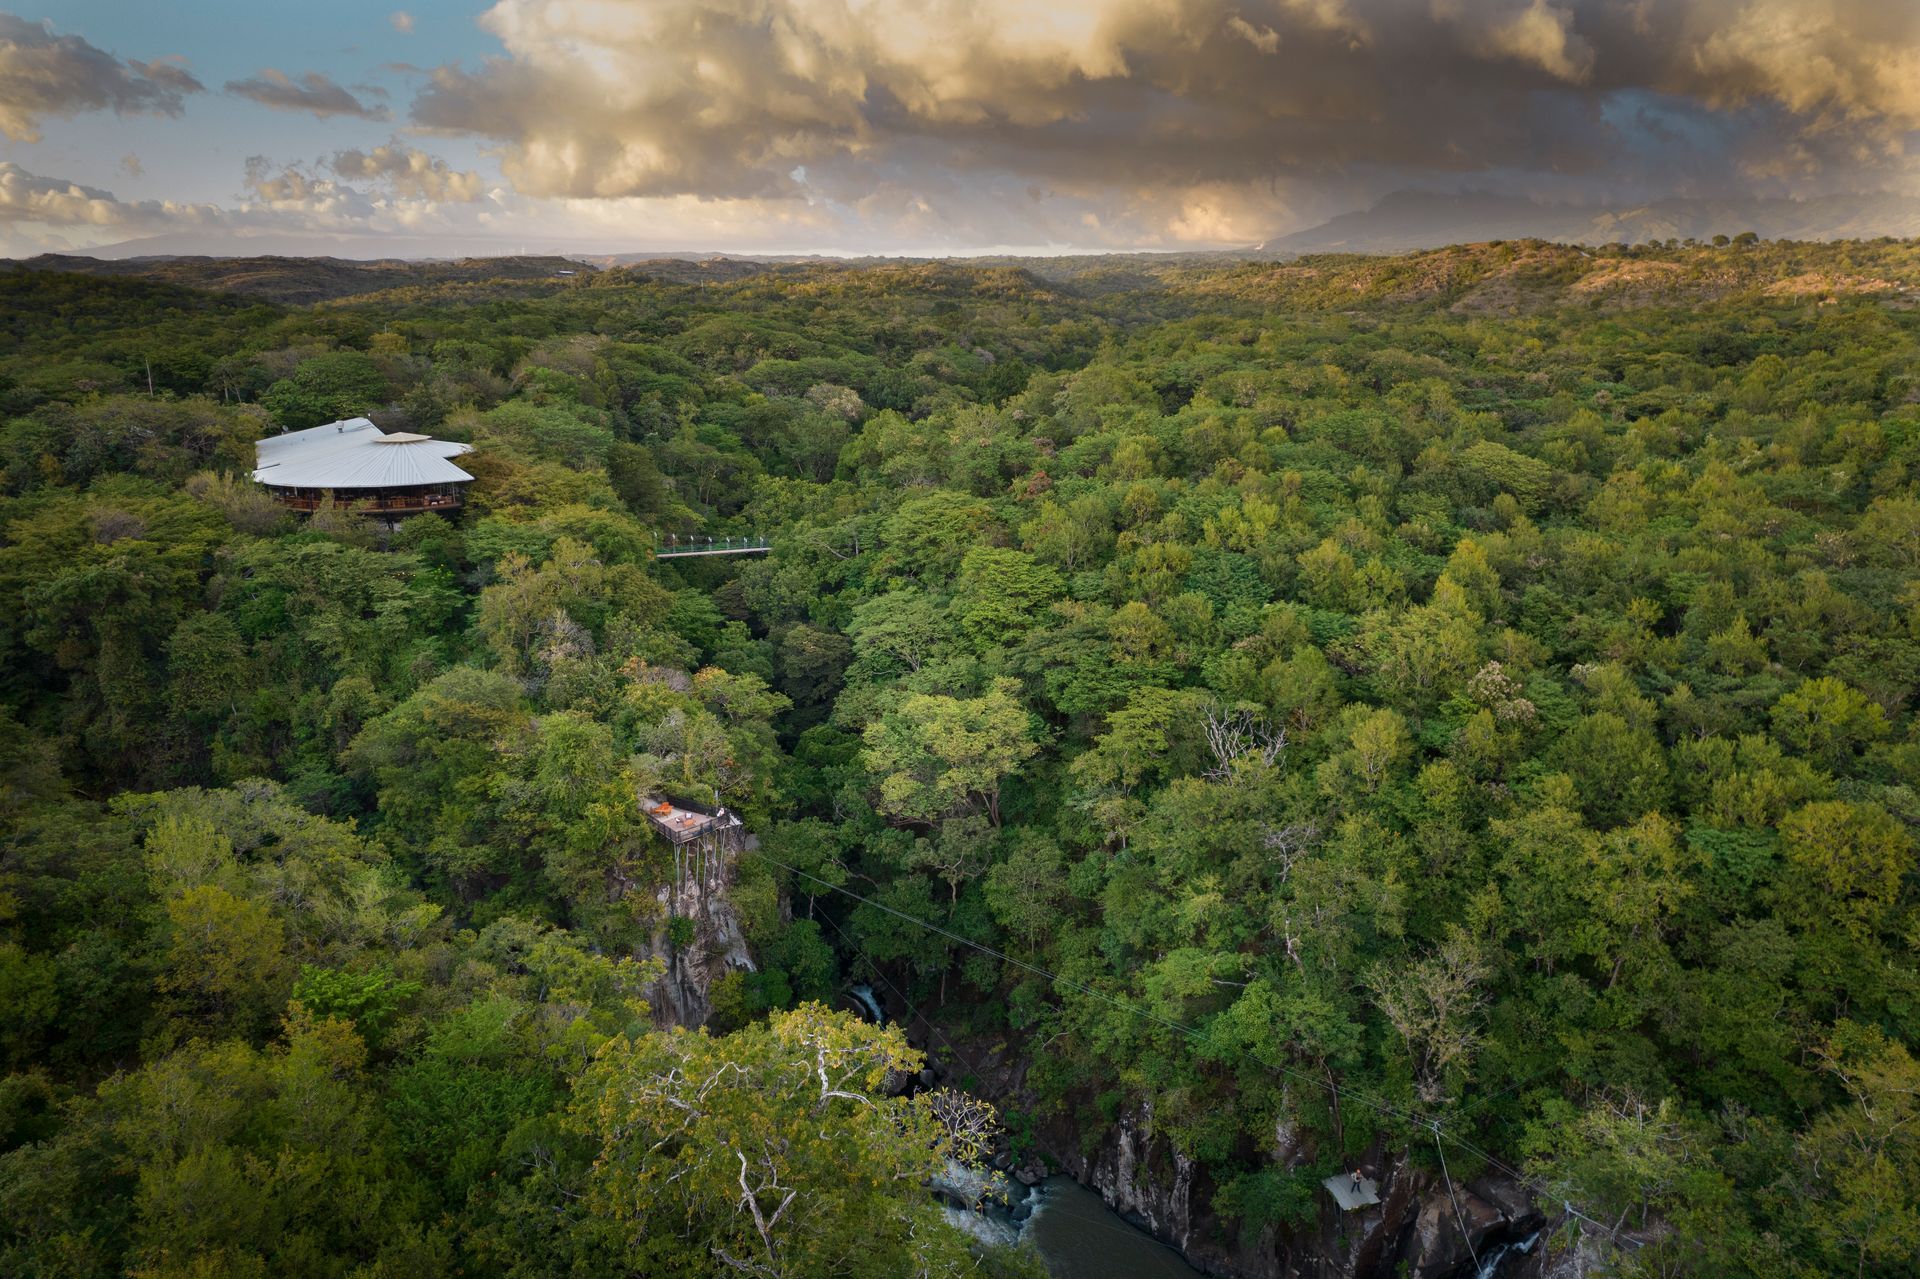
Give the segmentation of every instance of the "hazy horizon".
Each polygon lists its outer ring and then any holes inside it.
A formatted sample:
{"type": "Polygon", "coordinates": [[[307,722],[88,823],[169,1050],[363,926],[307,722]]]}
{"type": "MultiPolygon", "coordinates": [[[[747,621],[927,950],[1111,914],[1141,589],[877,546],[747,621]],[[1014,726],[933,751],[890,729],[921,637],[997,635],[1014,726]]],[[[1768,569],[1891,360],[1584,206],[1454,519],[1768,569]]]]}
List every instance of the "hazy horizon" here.
{"type": "MultiPolygon", "coordinates": [[[[1286,239],[1403,192],[1516,200],[1501,226],[1578,239],[1587,213],[1602,237],[1629,211],[1673,201],[1724,210],[1721,221],[1782,200],[1844,199],[1778,234],[1913,233],[1905,206],[1920,189],[1920,8],[1837,0],[1273,0],[1084,0],[1047,6],[931,0],[529,0],[271,10],[218,0],[166,11],[116,0],[64,0],[58,11],[0,15],[0,252],[230,252],[304,240],[345,256],[692,253],[947,257],[1237,249],[1286,239]]],[[[1415,215],[1380,243],[1451,238],[1415,215]]],[[[1621,234],[1657,237],[1684,219],[1634,224],[1621,234]]],[[[1688,225],[1724,229],[1704,212],[1688,225]]]]}

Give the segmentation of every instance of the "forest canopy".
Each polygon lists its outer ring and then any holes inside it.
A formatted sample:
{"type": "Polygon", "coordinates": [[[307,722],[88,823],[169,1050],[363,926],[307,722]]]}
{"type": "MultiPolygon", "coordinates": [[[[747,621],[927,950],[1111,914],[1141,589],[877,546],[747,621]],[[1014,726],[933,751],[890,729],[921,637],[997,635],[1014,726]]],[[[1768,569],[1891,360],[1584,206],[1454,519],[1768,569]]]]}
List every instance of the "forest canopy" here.
{"type": "Polygon", "coordinates": [[[1035,1258],[961,1233],[926,1190],[950,1159],[1063,1162],[1139,1112],[1194,1172],[1219,1246],[1313,1256],[1326,1176],[1360,1164],[1448,1185],[1505,1176],[1539,1207],[1548,1255],[1643,1275],[1920,1275],[1920,489],[1920,246],[1891,243],[1571,248],[1525,243],[1286,263],[806,265],[690,283],[636,269],[427,282],[300,304],[56,271],[0,270],[0,1272],[50,1276],[1040,1273],[1035,1258]],[[296,516],[248,480],[256,438],[356,415],[474,445],[465,509],[383,526],[343,506],[296,516]],[[754,832],[724,891],[750,961],[712,983],[705,1028],[666,1026],[671,973],[710,938],[679,912],[681,865],[637,802],[655,792],[719,801],[754,832]],[[659,560],[663,536],[765,536],[768,555],[659,560]],[[855,1017],[852,982],[890,991],[905,1027],[855,1017]],[[941,1058],[941,1088],[908,1087],[927,1054],[941,1058]]]}

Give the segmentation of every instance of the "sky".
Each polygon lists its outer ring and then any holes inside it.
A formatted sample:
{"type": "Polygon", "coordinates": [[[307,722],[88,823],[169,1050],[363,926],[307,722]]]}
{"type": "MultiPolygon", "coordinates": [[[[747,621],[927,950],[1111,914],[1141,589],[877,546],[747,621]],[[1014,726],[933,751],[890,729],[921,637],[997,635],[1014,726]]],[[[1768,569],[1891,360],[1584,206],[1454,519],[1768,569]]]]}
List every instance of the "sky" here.
{"type": "Polygon", "coordinates": [[[1920,0],[986,0],[539,0],[286,3],[282,0],[58,0],[52,11],[0,12],[0,254],[13,256],[142,242],[169,252],[334,251],[346,256],[701,251],[887,254],[1213,249],[1255,245],[1403,190],[1499,192],[1551,203],[1626,205],[1670,198],[1725,199],[1888,192],[1920,198],[1920,0]]]}

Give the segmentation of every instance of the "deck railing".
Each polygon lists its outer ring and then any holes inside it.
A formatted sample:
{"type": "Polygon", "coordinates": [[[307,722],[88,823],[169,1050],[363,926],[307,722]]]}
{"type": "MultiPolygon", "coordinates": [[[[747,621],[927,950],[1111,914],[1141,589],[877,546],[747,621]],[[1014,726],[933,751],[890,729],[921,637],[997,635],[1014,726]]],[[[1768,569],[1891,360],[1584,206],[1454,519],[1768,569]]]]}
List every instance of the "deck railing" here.
{"type": "MultiPolygon", "coordinates": [[[[463,499],[458,495],[428,494],[423,495],[388,498],[344,499],[338,497],[331,499],[338,508],[377,513],[412,512],[456,508],[462,505],[463,499]]],[[[310,512],[325,506],[330,499],[292,495],[276,496],[279,502],[290,509],[310,512]]]]}

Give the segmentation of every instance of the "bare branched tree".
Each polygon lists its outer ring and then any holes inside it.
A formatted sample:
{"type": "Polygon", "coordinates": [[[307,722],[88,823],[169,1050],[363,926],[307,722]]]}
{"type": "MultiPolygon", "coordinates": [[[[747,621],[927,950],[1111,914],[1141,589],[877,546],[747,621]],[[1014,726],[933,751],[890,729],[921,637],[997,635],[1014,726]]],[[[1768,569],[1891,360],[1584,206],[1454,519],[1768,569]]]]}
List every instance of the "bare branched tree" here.
{"type": "Polygon", "coordinates": [[[1454,928],[1433,954],[1410,967],[1382,963],[1368,978],[1377,1006],[1404,1041],[1413,1061],[1416,1089],[1423,1104],[1436,1105],[1445,1100],[1449,1072],[1465,1068],[1479,1044],[1478,1015],[1487,1000],[1483,984],[1489,974],[1487,965],[1466,933],[1454,928]]]}
{"type": "Polygon", "coordinates": [[[1205,775],[1212,780],[1226,780],[1230,775],[1235,761],[1256,754],[1263,766],[1272,767],[1281,759],[1287,744],[1287,730],[1248,706],[1227,707],[1217,703],[1208,703],[1204,710],[1204,736],[1217,764],[1205,775]]]}
{"type": "MultiPolygon", "coordinates": [[[[1292,823],[1283,827],[1267,829],[1262,838],[1263,846],[1271,853],[1276,870],[1275,885],[1277,889],[1287,884],[1295,867],[1307,850],[1320,836],[1318,825],[1313,823],[1292,823]]],[[[1299,968],[1305,970],[1300,948],[1304,927],[1296,917],[1293,902],[1289,896],[1276,893],[1275,916],[1287,957],[1299,968]]]]}

